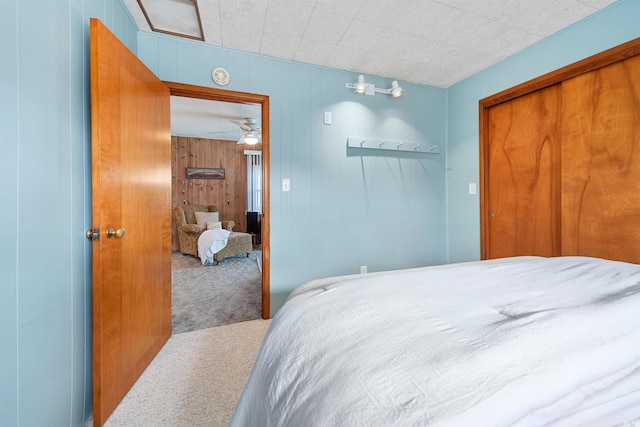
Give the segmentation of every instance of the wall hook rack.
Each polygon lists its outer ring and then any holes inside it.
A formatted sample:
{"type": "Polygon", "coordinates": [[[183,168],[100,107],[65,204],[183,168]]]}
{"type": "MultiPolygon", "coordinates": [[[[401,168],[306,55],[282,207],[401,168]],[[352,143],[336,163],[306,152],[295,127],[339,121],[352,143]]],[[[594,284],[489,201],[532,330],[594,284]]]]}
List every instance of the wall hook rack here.
{"type": "Polygon", "coordinates": [[[424,153],[437,154],[441,153],[439,145],[430,143],[422,143],[402,141],[395,141],[369,138],[349,137],[347,139],[347,147],[352,148],[357,148],[381,150],[424,153]]]}

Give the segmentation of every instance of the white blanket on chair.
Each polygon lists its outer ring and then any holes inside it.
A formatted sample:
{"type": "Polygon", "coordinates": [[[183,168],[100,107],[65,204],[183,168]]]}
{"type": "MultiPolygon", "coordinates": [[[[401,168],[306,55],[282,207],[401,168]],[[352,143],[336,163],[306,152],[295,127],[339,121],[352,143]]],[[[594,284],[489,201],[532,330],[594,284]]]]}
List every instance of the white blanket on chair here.
{"type": "Polygon", "coordinates": [[[218,229],[205,230],[200,236],[198,240],[198,254],[201,259],[203,265],[209,265],[214,264],[213,256],[227,245],[229,234],[230,236],[230,231],[218,228],[218,229]]]}

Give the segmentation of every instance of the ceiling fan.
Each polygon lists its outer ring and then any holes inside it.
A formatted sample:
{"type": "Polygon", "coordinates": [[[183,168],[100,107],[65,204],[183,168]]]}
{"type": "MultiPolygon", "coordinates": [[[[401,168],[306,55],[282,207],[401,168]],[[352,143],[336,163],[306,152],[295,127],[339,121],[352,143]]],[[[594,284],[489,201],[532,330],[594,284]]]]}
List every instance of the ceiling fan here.
{"type": "MultiPolygon", "coordinates": [[[[256,119],[251,117],[243,119],[245,121],[233,120],[228,121],[238,126],[244,132],[240,138],[237,142],[237,144],[243,144],[254,145],[260,142],[261,138],[260,126],[258,126],[256,119]]],[[[209,132],[212,133],[228,133],[226,132],[209,132]]]]}

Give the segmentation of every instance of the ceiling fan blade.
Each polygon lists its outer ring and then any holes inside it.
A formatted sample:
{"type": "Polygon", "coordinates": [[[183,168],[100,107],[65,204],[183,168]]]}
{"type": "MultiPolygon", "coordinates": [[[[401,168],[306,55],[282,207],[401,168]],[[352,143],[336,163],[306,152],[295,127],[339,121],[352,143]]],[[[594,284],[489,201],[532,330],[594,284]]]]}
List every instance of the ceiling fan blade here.
{"type": "Polygon", "coordinates": [[[238,145],[243,145],[245,144],[244,139],[244,133],[238,140],[236,143],[238,145]]]}
{"type": "Polygon", "coordinates": [[[247,131],[251,131],[251,127],[242,122],[235,120],[229,120],[230,122],[235,124],[241,128],[243,130],[247,131]]]}
{"type": "Polygon", "coordinates": [[[224,134],[237,133],[241,131],[239,130],[228,130],[224,131],[217,131],[207,132],[207,134],[224,134]]]}

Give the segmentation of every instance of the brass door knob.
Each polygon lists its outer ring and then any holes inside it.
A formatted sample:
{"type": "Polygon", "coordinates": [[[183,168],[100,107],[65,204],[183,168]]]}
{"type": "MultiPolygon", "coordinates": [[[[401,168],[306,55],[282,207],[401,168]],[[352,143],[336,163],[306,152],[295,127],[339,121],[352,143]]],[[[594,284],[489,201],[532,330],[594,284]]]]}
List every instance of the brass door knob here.
{"type": "Polygon", "coordinates": [[[123,237],[125,233],[125,229],[124,228],[120,228],[117,230],[112,229],[111,227],[107,229],[105,234],[107,238],[113,238],[111,237],[121,238],[123,237]]]}

